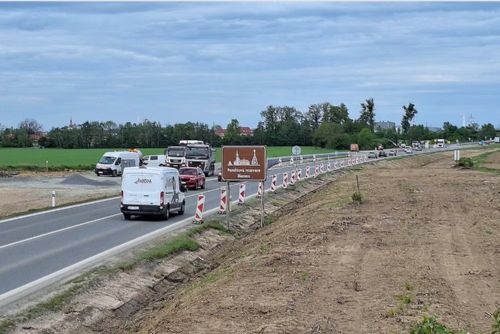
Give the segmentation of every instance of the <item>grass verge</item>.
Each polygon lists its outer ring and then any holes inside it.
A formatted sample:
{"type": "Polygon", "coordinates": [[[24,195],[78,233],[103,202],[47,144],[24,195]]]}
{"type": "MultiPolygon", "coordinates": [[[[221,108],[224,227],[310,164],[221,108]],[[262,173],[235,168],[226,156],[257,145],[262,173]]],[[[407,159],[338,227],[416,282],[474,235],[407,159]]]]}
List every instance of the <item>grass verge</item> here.
{"type": "Polygon", "coordinates": [[[500,175],[500,169],[496,169],[485,167],[484,165],[489,156],[493,154],[497,154],[500,153],[500,150],[496,149],[498,150],[495,150],[483,153],[472,158],[473,168],[474,169],[483,172],[494,173],[492,174],[500,175]]]}
{"type": "Polygon", "coordinates": [[[198,250],[200,246],[198,242],[191,237],[202,232],[210,228],[225,234],[230,234],[230,231],[220,223],[215,221],[211,221],[192,228],[185,232],[167,240],[166,242],[153,247],[141,253],[129,261],[125,261],[118,264],[118,268],[125,271],[131,269],[137,265],[137,264],[158,259],[164,258],[168,256],[185,250],[194,251],[198,250]]]}

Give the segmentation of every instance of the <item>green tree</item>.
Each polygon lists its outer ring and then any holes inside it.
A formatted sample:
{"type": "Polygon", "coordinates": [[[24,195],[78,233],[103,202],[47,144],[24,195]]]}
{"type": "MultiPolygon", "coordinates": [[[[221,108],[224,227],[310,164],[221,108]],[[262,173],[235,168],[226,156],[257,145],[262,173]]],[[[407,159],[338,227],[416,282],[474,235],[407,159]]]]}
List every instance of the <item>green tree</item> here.
{"type": "Polygon", "coordinates": [[[402,106],[404,113],[401,124],[401,126],[403,134],[407,134],[408,131],[410,127],[410,123],[418,112],[415,108],[415,106],[413,103],[409,103],[408,106],[402,106]]]}
{"type": "Polygon", "coordinates": [[[479,138],[482,139],[488,139],[493,138],[496,136],[496,132],[495,128],[492,123],[487,123],[482,126],[479,132],[479,138]]]}
{"type": "Polygon", "coordinates": [[[358,119],[358,123],[369,128],[372,133],[374,131],[375,117],[375,106],[373,98],[371,98],[362,103],[361,104],[361,110],[360,115],[358,119]]]}

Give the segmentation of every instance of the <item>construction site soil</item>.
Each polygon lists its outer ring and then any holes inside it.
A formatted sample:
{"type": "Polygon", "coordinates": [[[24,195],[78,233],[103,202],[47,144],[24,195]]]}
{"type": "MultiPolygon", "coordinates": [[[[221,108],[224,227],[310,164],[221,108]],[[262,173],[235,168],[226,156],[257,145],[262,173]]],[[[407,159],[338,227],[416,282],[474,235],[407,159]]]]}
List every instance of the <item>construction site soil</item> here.
{"type": "MultiPolygon", "coordinates": [[[[453,151],[402,159],[386,160],[318,181],[313,180],[291,192],[282,192],[283,202],[275,195],[267,201],[266,212],[274,211],[263,228],[257,229],[258,211],[254,207],[237,216],[236,226],[247,225],[253,227],[235,236],[225,236],[209,230],[197,237],[202,249],[195,252],[184,252],[168,259],[145,264],[131,271],[113,274],[114,282],[106,285],[103,281],[68,305],[60,312],[21,324],[14,331],[20,333],[52,332],[107,333],[133,332],[146,333],[407,333],[425,315],[434,315],[449,327],[463,329],[471,333],[489,333],[492,321],[491,314],[500,307],[500,179],[496,174],[456,168],[452,160],[453,151]],[[352,196],[356,189],[357,174],[363,203],[353,203],[352,196]],[[148,286],[139,296],[132,287],[142,281],[148,286]],[[162,284],[152,284],[152,278],[166,278],[162,284]],[[129,299],[135,293],[133,303],[129,299]]],[[[483,151],[468,150],[461,153],[464,157],[476,155],[483,151]]]]}
{"type": "MultiPolygon", "coordinates": [[[[348,174],[320,192],[314,194],[264,229],[219,251],[220,270],[213,282],[188,287],[171,300],[136,318],[135,328],[140,332],[159,333],[406,333],[425,314],[432,314],[451,327],[464,329],[471,333],[485,333],[490,330],[492,321],[490,314],[500,306],[500,179],[493,175],[454,168],[450,153],[383,162],[359,173],[364,202],[360,205],[352,204],[350,198],[354,190],[354,174],[348,174]]],[[[474,151],[464,152],[463,156],[474,155],[474,151]]]]}

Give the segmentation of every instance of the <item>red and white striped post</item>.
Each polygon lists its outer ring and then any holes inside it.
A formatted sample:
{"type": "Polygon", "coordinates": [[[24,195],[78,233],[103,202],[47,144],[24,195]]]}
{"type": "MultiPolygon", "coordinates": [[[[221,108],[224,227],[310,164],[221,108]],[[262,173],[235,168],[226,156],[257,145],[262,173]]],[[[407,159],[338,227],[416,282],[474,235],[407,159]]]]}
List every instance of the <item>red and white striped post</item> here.
{"type": "Polygon", "coordinates": [[[330,161],[328,161],[327,166],[327,170],[328,172],[331,171],[331,165],[330,161]]]}
{"type": "Polygon", "coordinates": [[[221,214],[226,214],[227,212],[227,191],[225,187],[223,187],[221,188],[220,205],[218,213],[221,214]]]}
{"type": "Polygon", "coordinates": [[[283,181],[282,185],[284,189],[286,189],[288,185],[288,173],[286,172],[284,173],[283,174],[283,181]]]}
{"type": "Polygon", "coordinates": [[[239,194],[238,201],[238,205],[243,205],[245,202],[245,193],[246,187],[245,183],[240,183],[239,188],[239,194]]]}
{"type": "Polygon", "coordinates": [[[194,221],[195,224],[199,224],[203,223],[203,214],[204,208],[205,196],[201,194],[199,196],[198,194],[196,210],[195,214],[194,221]]]}
{"type": "Polygon", "coordinates": [[[297,180],[300,181],[301,179],[301,173],[302,169],[300,167],[297,171],[297,180]]]}
{"type": "Polygon", "coordinates": [[[258,185],[257,197],[260,198],[262,197],[263,191],[263,182],[259,182],[258,185]]]}
{"type": "Polygon", "coordinates": [[[271,183],[271,187],[270,189],[273,193],[276,189],[277,177],[276,175],[272,175],[271,183]]]}
{"type": "Polygon", "coordinates": [[[321,163],[320,166],[320,173],[324,173],[325,172],[324,167],[324,163],[321,163]]]}
{"type": "Polygon", "coordinates": [[[344,168],[345,166],[345,161],[343,158],[340,163],[340,168],[344,168]]]}
{"type": "Polygon", "coordinates": [[[307,166],[306,168],[305,177],[308,178],[310,177],[310,166],[307,166]]]}
{"type": "Polygon", "coordinates": [[[291,173],[290,184],[293,185],[295,184],[295,174],[296,176],[295,170],[292,170],[291,173]]]}
{"type": "Polygon", "coordinates": [[[317,177],[319,173],[319,167],[317,164],[314,169],[314,177],[317,177]]]}

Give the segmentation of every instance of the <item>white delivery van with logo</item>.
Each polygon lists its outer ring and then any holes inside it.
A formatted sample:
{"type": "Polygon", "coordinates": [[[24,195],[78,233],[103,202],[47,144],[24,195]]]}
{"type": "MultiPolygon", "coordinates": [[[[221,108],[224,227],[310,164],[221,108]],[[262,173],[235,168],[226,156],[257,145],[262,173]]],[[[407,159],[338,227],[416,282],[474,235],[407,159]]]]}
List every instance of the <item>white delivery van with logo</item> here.
{"type": "Polygon", "coordinates": [[[103,154],[99,161],[96,165],[95,172],[97,176],[104,175],[110,175],[114,176],[121,175],[126,167],[134,167],[140,165],[140,152],[120,151],[115,151],[113,152],[107,152],[103,154]]]}
{"type": "Polygon", "coordinates": [[[130,219],[132,215],[158,215],[167,220],[172,212],[183,214],[185,210],[185,186],[181,183],[178,170],[174,168],[162,167],[143,167],[128,167],[123,172],[121,194],[121,210],[126,220],[130,219]]]}

